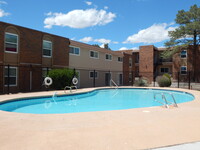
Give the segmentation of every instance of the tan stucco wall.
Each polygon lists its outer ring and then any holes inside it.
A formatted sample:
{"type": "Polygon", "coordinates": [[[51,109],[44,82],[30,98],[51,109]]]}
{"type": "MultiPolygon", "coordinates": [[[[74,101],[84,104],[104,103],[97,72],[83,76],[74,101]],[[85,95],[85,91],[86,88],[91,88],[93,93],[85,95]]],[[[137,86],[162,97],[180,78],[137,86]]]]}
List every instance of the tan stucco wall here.
{"type": "Polygon", "coordinates": [[[70,54],[69,57],[69,66],[74,68],[91,69],[99,70],[122,71],[122,63],[120,62],[118,62],[118,56],[112,55],[112,61],[109,61],[105,59],[105,57],[106,53],[99,52],[99,57],[98,59],[92,58],[90,56],[90,50],[85,50],[87,49],[80,48],[80,54],[79,56],[70,54]]]}
{"type": "Polygon", "coordinates": [[[93,78],[90,78],[89,75],[90,71],[96,70],[98,72],[98,76],[96,80],[95,81],[95,85],[96,87],[101,86],[105,86],[105,73],[107,73],[110,71],[112,75],[112,79],[117,83],[119,83],[119,73],[122,73],[123,69],[123,64],[122,62],[118,62],[118,57],[120,57],[120,56],[112,54],[112,60],[110,61],[105,59],[105,55],[110,53],[107,53],[99,52],[99,57],[98,59],[90,57],[90,50],[88,49],[80,48],[79,46],[80,50],[80,55],[77,55],[69,54],[69,66],[70,68],[74,68],[80,72],[79,83],[80,81],[80,87],[93,87],[93,78]]]}

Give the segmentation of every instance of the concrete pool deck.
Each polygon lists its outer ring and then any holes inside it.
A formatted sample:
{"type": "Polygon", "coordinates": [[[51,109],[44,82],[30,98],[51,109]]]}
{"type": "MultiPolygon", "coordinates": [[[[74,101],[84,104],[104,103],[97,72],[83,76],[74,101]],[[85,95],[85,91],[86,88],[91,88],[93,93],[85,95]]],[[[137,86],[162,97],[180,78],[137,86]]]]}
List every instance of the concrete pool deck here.
{"type": "MultiPolygon", "coordinates": [[[[200,141],[200,91],[171,88],[168,89],[188,92],[194,95],[195,99],[194,101],[178,104],[179,108],[171,108],[167,109],[162,107],[153,107],[121,110],[107,111],[61,114],[28,114],[0,111],[0,150],[11,150],[15,149],[22,150],[53,150],[57,149],[62,150],[125,150],[146,149],[150,149],[175,145],[200,141]]],[[[50,91],[48,92],[24,93],[5,95],[0,95],[0,101],[16,98],[38,96],[53,95],[54,91],[50,91]]],[[[75,93],[93,90],[93,88],[88,89],[80,89],[75,93]]],[[[60,94],[64,94],[64,91],[56,91],[60,94]]]]}

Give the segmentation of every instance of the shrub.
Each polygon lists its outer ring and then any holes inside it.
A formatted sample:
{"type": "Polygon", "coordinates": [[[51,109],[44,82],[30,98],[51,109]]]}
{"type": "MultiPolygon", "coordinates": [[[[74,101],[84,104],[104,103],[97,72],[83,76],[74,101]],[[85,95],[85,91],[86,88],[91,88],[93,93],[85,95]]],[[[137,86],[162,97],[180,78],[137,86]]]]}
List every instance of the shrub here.
{"type": "Polygon", "coordinates": [[[169,78],[168,76],[164,75],[162,76],[157,77],[157,82],[160,87],[170,87],[171,85],[171,77],[169,78]]]}
{"type": "Polygon", "coordinates": [[[137,86],[148,86],[148,79],[147,79],[143,77],[141,78],[140,78],[137,80],[136,80],[134,85],[137,86]]]}
{"type": "Polygon", "coordinates": [[[164,73],[163,76],[165,76],[169,78],[171,81],[171,77],[168,73],[164,73]]]}
{"type": "MultiPolygon", "coordinates": [[[[50,70],[48,76],[52,78],[53,82],[54,83],[50,86],[54,89],[59,90],[64,89],[65,86],[71,86],[72,83],[71,82],[74,75],[74,70],[70,69],[52,69],[54,70],[50,70]]],[[[77,74],[75,71],[75,75],[77,76],[77,74]]]]}

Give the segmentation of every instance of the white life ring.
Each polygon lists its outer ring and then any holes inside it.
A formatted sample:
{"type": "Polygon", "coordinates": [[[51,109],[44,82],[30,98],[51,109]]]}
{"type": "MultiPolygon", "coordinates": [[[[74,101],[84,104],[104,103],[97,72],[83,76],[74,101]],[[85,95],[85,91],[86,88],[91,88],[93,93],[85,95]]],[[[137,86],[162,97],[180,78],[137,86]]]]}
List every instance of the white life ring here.
{"type": "Polygon", "coordinates": [[[53,82],[51,78],[50,77],[46,77],[44,80],[44,84],[48,86],[50,86],[53,82]]]}
{"type": "Polygon", "coordinates": [[[75,86],[76,85],[78,84],[78,80],[75,76],[72,80],[72,82],[75,86]]]}

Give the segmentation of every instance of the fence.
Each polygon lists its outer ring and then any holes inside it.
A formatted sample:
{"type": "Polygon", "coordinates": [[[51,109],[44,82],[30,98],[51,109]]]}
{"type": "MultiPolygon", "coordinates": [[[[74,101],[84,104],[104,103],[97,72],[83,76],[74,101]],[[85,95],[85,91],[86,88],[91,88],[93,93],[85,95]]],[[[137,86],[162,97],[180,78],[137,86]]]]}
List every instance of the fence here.
{"type": "MultiPolygon", "coordinates": [[[[51,69],[57,69],[61,67],[55,67],[51,68],[47,67],[42,67],[38,65],[0,65],[0,94],[6,93],[27,92],[39,91],[50,90],[43,85],[43,82],[45,77],[51,69]]],[[[118,86],[138,86],[135,82],[141,78],[146,78],[149,82],[150,86],[158,87],[157,78],[159,76],[161,76],[161,74],[149,72],[144,72],[124,71],[95,69],[71,68],[78,73],[78,88],[96,87],[109,86],[113,83],[110,82],[111,78],[118,86]]],[[[172,72],[171,75],[172,79],[172,83],[171,87],[193,89],[200,90],[200,72],[196,72],[194,77],[194,72],[172,72]]]]}

